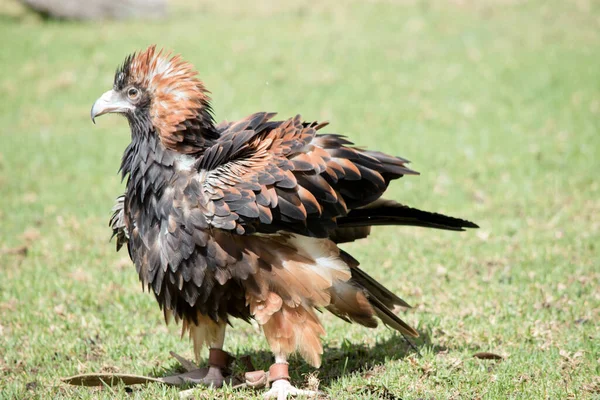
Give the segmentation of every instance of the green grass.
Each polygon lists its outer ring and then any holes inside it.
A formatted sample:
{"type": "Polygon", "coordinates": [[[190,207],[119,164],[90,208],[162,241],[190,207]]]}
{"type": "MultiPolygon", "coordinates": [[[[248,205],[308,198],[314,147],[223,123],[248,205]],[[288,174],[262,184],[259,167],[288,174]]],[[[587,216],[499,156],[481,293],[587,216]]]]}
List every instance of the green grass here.
{"type": "MultiPolygon", "coordinates": [[[[402,399],[447,398],[583,399],[600,397],[600,181],[600,7],[593,1],[355,1],[344,6],[307,0],[298,3],[267,1],[237,9],[233,0],[172,5],[170,18],[161,22],[126,21],[88,24],[42,20],[4,0],[0,4],[0,35],[3,39],[0,67],[0,398],[175,398],[178,389],[154,385],[136,388],[128,395],[123,387],[101,390],[63,385],[59,378],[79,373],[107,371],[162,375],[178,368],[169,351],[192,357],[191,343],[179,339],[179,326],[165,326],[153,296],[143,292],[125,252],[115,254],[107,223],[113,199],[124,189],[116,173],[130,131],[122,118],[104,117],[94,127],[88,118],[91,105],[112,83],[113,71],[126,54],[154,43],[176,50],[196,65],[213,95],[217,119],[235,119],[260,110],[331,121],[330,131],[347,134],[358,144],[407,157],[422,176],[404,178],[391,186],[387,196],[411,205],[471,219],[482,225],[480,230],[460,234],[413,228],[379,228],[367,240],[344,247],[372,274],[415,306],[403,316],[423,334],[416,343],[422,355],[415,355],[396,334],[383,327],[373,330],[344,323],[325,313],[322,317],[328,332],[323,367],[316,372],[297,358],[292,361],[293,379],[303,386],[311,373],[320,379],[320,389],[333,399],[385,397],[386,389],[402,399]],[[504,355],[500,362],[472,358],[480,350],[504,355]]],[[[270,361],[265,339],[254,327],[237,321],[227,335],[226,349],[237,355],[251,354],[257,367],[267,368],[270,361]]],[[[249,398],[259,393],[197,391],[199,397],[249,398]]]]}

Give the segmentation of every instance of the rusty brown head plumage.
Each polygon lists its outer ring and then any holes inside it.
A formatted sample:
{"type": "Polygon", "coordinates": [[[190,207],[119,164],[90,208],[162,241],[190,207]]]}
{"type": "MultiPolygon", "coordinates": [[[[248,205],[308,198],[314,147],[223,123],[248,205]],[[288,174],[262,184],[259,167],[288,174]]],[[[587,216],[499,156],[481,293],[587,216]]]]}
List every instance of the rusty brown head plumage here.
{"type": "Polygon", "coordinates": [[[102,96],[92,109],[92,118],[108,112],[117,112],[125,114],[129,120],[133,131],[153,130],[159,137],[165,147],[186,154],[198,152],[204,147],[206,140],[214,137],[214,123],[210,106],[210,98],[206,89],[193,66],[178,55],[173,55],[168,51],[158,49],[153,45],[141,52],[131,54],[117,70],[115,74],[113,89],[102,96]]]}

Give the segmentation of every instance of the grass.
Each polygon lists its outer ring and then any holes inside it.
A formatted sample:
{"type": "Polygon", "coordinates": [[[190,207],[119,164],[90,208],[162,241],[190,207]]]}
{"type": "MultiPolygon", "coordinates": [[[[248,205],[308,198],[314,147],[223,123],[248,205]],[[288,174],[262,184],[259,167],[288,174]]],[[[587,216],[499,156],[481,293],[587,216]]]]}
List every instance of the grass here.
{"type": "MultiPolygon", "coordinates": [[[[233,119],[261,110],[275,110],[285,117],[301,112],[306,119],[331,120],[330,130],[349,135],[355,143],[410,158],[421,177],[407,177],[393,184],[387,196],[418,207],[473,219],[482,229],[461,234],[411,228],[380,228],[367,240],[343,247],[361,261],[365,269],[415,306],[403,316],[423,334],[417,342],[421,357],[410,350],[397,335],[384,327],[374,330],[346,324],[326,313],[322,317],[328,332],[323,367],[317,372],[296,358],[292,361],[293,379],[302,386],[313,375],[330,398],[460,398],[579,399],[600,397],[600,265],[598,253],[600,240],[600,52],[600,7],[593,1],[354,1],[345,6],[307,0],[299,2],[260,1],[252,6],[235,6],[233,0],[173,4],[168,20],[89,23],[43,20],[4,0],[0,1],[0,37],[4,38],[0,61],[0,348],[0,398],[175,398],[179,389],[156,385],[137,387],[130,393],[123,387],[95,389],[62,385],[60,378],[79,373],[109,371],[156,375],[172,372],[179,366],[169,355],[170,349],[191,358],[191,343],[179,339],[179,326],[165,326],[153,297],[143,292],[125,252],[115,253],[107,223],[114,197],[123,190],[116,171],[130,132],[121,118],[105,117],[94,127],[89,120],[90,104],[111,85],[113,71],[126,54],[154,43],[176,50],[196,65],[213,95],[217,119],[233,119]],[[483,350],[503,355],[503,361],[479,360],[472,355],[483,350]]],[[[228,335],[225,348],[237,355],[251,354],[257,367],[267,368],[270,362],[265,340],[253,326],[238,322],[228,335]]],[[[253,391],[196,391],[197,397],[260,398],[253,391]]]]}

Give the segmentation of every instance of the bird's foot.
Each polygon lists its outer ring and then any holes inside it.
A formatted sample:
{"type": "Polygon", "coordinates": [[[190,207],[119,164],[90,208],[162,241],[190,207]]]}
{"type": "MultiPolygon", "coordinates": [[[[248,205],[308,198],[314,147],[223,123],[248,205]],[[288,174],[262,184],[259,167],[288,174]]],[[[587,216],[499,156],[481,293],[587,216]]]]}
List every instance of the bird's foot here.
{"type": "Polygon", "coordinates": [[[299,389],[293,386],[288,380],[284,379],[280,379],[273,382],[270,390],[263,394],[263,398],[268,399],[286,400],[290,397],[304,396],[309,397],[316,397],[319,393],[315,391],[299,389]]]}
{"type": "Polygon", "coordinates": [[[303,396],[316,397],[319,392],[299,389],[291,385],[287,363],[274,363],[269,369],[269,380],[271,382],[271,389],[262,396],[266,399],[276,398],[278,400],[285,400],[291,397],[303,396]]]}
{"type": "Polygon", "coordinates": [[[188,383],[210,386],[217,388],[222,387],[225,381],[231,382],[231,378],[227,379],[223,376],[223,371],[228,369],[229,365],[233,358],[226,352],[220,349],[214,348],[209,349],[209,368],[205,375],[196,377],[186,377],[185,380],[188,383]]]}
{"type": "Polygon", "coordinates": [[[192,377],[185,377],[184,382],[198,385],[211,386],[218,388],[222,387],[226,377],[223,376],[221,368],[212,366],[210,366],[205,376],[200,378],[192,377]]]}

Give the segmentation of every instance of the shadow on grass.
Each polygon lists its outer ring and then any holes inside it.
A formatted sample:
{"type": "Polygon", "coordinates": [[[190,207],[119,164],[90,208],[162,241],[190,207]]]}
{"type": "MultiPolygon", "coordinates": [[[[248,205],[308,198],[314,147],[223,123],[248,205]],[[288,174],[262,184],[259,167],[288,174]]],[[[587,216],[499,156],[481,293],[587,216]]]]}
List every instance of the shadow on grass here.
{"type": "MultiPolygon", "coordinates": [[[[378,342],[372,347],[344,340],[340,346],[325,346],[324,351],[322,365],[318,370],[311,367],[298,356],[294,356],[289,360],[291,381],[301,386],[305,383],[309,374],[315,374],[320,381],[319,388],[326,390],[332,386],[341,377],[353,374],[369,375],[380,366],[385,366],[386,362],[404,359],[413,353],[418,358],[418,352],[428,348],[437,353],[447,349],[439,346],[432,346],[430,335],[427,331],[415,340],[412,340],[414,348],[399,334],[395,334],[386,340],[378,342]]],[[[250,357],[256,369],[268,370],[273,361],[273,356],[271,352],[264,350],[259,351],[241,352],[235,355],[237,360],[232,367],[232,373],[237,376],[243,377],[244,372],[248,372],[244,364],[239,359],[244,356],[250,357]]],[[[184,371],[182,367],[177,361],[173,360],[171,364],[165,368],[157,369],[149,372],[151,376],[162,376],[173,375],[184,371]]]]}
{"type": "MultiPolygon", "coordinates": [[[[365,375],[380,366],[385,366],[386,362],[396,360],[402,360],[414,353],[416,357],[420,356],[419,351],[426,348],[431,348],[432,344],[429,333],[422,333],[420,337],[415,340],[411,339],[414,347],[400,334],[396,333],[384,341],[380,341],[371,347],[362,344],[358,344],[345,340],[340,347],[325,347],[324,352],[323,362],[318,374],[321,387],[328,388],[337,380],[345,375],[358,374],[365,375]]],[[[310,372],[306,366],[301,365],[301,360],[295,360],[299,364],[293,363],[294,371],[299,371],[298,376],[292,376],[292,379],[296,378],[301,382],[303,373],[310,372]]],[[[436,347],[432,351],[437,352],[445,349],[436,347]]]]}

